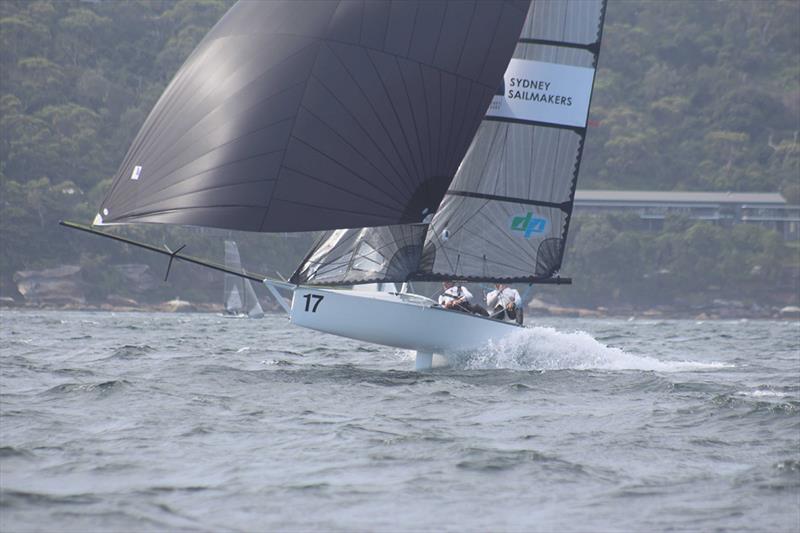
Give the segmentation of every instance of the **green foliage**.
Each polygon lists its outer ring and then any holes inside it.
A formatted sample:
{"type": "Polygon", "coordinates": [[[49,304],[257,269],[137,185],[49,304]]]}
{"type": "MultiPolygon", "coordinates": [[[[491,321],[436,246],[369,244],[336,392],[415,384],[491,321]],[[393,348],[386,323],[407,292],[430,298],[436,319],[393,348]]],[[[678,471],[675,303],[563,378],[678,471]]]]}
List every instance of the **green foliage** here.
{"type": "Polygon", "coordinates": [[[577,217],[573,223],[572,233],[563,271],[576,279],[576,291],[561,291],[560,297],[574,304],[607,306],[622,302],[645,304],[654,302],[671,303],[680,300],[707,304],[712,298],[746,299],[764,302],[792,285],[791,270],[800,267],[800,263],[777,233],[756,225],[743,224],[727,227],[680,218],[667,219],[662,230],[655,234],[635,230],[637,217],[607,215],[577,217]]]}
{"type": "Polygon", "coordinates": [[[688,0],[672,0],[668,2],[610,1],[591,115],[599,126],[590,130],[580,185],[589,188],[617,188],[758,191],[794,190],[790,183],[800,181],[800,155],[797,150],[797,136],[800,126],[800,5],[792,0],[719,2],[688,0]],[[788,141],[793,149],[779,151],[773,145],[788,141]]]}

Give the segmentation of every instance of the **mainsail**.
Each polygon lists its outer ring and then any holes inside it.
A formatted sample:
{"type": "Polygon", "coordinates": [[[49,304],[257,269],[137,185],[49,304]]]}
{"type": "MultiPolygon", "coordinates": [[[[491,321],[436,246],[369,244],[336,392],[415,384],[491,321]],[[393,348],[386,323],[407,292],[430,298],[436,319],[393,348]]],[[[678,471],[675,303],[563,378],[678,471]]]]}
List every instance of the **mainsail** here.
{"type": "MultiPolygon", "coordinates": [[[[250,281],[251,280],[229,274],[224,275],[224,304],[226,314],[237,315],[246,314],[251,318],[260,318],[265,315],[250,281]]],[[[234,241],[225,240],[225,266],[229,269],[235,271],[242,271],[242,267],[238,247],[234,241]]]]}
{"type": "Polygon", "coordinates": [[[298,2],[240,2],[234,5],[196,48],[167,87],[132,144],[95,219],[95,224],[158,223],[191,225],[264,232],[300,231],[418,223],[430,217],[439,205],[477,129],[517,42],[528,0],[426,1],[321,0],[298,2]]]}
{"type": "Polygon", "coordinates": [[[341,284],[384,281],[431,280],[454,278],[479,281],[529,282],[547,280],[557,273],[562,263],[585,135],[589,106],[605,16],[605,0],[533,0],[516,51],[502,82],[474,139],[429,227],[423,225],[356,229],[340,233],[327,233],[291,279],[297,284],[341,284]],[[356,265],[373,265],[370,273],[356,265]],[[409,265],[405,271],[400,271],[399,265],[409,265]],[[369,260],[378,256],[383,262],[369,260]]]}

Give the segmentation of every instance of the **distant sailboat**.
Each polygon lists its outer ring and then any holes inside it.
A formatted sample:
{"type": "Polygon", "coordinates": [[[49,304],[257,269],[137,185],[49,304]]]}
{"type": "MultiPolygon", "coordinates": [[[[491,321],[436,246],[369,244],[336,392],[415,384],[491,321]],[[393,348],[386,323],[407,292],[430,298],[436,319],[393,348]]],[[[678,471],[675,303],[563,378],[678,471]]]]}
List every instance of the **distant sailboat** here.
{"type": "MultiPolygon", "coordinates": [[[[325,287],[460,279],[473,282],[570,283],[559,277],[582,152],[605,11],[605,0],[520,0],[341,2],[242,2],[235,4],[198,46],[166,89],[131,146],[95,219],[94,225],[149,223],[192,225],[262,232],[326,231],[288,281],[262,280],[277,297],[279,289],[292,291],[291,304],[278,297],[295,325],[367,341],[417,351],[417,368],[429,368],[433,352],[445,354],[479,347],[519,330],[517,325],[446,309],[421,295],[375,291],[364,292],[325,287]]],[[[155,251],[197,263],[203,261],[146,246],[155,251]]]]}
{"type": "MultiPolygon", "coordinates": [[[[226,273],[224,277],[224,312],[226,316],[239,316],[253,318],[262,318],[264,313],[253,288],[249,280],[241,277],[226,273]]],[[[225,265],[228,269],[241,272],[242,268],[238,248],[235,241],[225,240],[225,265]]]]}

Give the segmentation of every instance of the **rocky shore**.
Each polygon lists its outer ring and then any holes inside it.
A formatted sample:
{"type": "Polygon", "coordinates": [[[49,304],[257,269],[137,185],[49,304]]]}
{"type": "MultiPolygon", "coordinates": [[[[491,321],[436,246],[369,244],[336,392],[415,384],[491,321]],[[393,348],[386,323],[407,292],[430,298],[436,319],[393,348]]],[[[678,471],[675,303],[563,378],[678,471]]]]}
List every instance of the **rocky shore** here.
{"type": "Polygon", "coordinates": [[[794,306],[775,307],[750,304],[738,301],[716,300],[707,305],[697,306],[659,305],[649,307],[636,307],[629,305],[620,305],[613,307],[582,308],[553,305],[534,299],[528,305],[525,316],[555,316],[589,318],[620,317],[651,319],[685,319],[706,320],[729,319],[800,319],[800,307],[794,306]]]}
{"type": "MultiPolygon", "coordinates": [[[[224,310],[221,302],[191,301],[178,297],[165,301],[158,295],[163,289],[146,264],[122,264],[111,267],[124,286],[125,295],[115,294],[91,298],[87,294],[90,283],[84,279],[82,268],[76,265],[66,265],[51,269],[15,272],[14,279],[16,294],[0,297],[0,308],[12,308],[152,312],[185,312],[220,313],[224,310]]],[[[656,305],[645,307],[619,303],[612,305],[593,307],[571,307],[534,299],[527,304],[526,317],[545,316],[591,318],[689,319],[702,320],[731,319],[778,319],[795,320],[800,319],[800,305],[766,305],[734,300],[713,299],[702,305],[686,304],[656,305]]],[[[266,312],[282,312],[273,298],[262,298],[262,306],[266,312]]]]}
{"type": "MultiPolygon", "coordinates": [[[[643,319],[689,319],[700,320],[763,319],[800,320],[800,306],[786,306],[782,308],[758,306],[748,306],[740,302],[713,303],[702,308],[685,308],[669,305],[661,305],[648,308],[636,308],[632,306],[602,307],[593,308],[571,307],[549,304],[540,300],[532,300],[526,310],[526,317],[614,318],[643,319]]],[[[159,303],[141,303],[131,299],[112,295],[103,303],[89,303],[78,300],[39,302],[21,302],[8,297],[0,297],[0,308],[39,309],[121,312],[222,313],[224,308],[221,304],[202,302],[191,302],[177,298],[159,303]]],[[[264,305],[265,312],[279,313],[283,312],[276,306],[264,305]]]]}

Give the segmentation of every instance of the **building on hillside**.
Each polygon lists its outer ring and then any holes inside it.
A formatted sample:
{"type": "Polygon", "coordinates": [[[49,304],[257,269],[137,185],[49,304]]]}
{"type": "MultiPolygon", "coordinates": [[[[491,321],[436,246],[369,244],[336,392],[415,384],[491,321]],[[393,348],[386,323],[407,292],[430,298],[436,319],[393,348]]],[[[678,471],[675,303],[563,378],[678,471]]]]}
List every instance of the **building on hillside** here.
{"type": "Polygon", "coordinates": [[[575,197],[575,214],[631,213],[638,215],[647,229],[660,230],[667,216],[683,216],[695,220],[703,220],[724,225],[743,223],[757,224],[777,231],[787,240],[800,240],[800,205],[791,205],[778,193],[695,192],[677,191],[581,190],[577,190],[575,197]]]}

